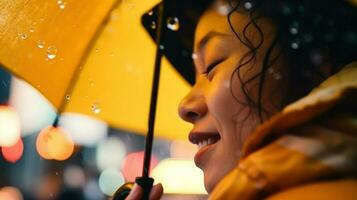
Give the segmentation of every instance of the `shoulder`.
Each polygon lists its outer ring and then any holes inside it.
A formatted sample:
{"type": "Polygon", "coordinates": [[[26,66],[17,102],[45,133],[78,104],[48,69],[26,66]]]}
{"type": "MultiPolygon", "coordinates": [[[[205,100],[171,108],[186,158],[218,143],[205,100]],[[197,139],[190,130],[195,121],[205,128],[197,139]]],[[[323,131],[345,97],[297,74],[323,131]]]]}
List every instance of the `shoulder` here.
{"type": "Polygon", "coordinates": [[[338,199],[349,200],[353,200],[357,199],[357,179],[342,179],[344,180],[331,181],[311,183],[287,189],[272,195],[266,199],[273,200],[287,200],[285,199],[294,200],[302,199],[307,200],[314,200],[319,199],[323,200],[338,199]]]}

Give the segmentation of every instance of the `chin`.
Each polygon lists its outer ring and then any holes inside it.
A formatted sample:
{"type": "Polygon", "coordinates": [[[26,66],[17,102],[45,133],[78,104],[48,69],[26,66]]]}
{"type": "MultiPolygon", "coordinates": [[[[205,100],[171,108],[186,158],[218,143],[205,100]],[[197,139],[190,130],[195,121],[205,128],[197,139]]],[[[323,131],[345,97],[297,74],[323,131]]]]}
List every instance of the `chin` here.
{"type": "Polygon", "coordinates": [[[207,192],[208,193],[210,194],[218,183],[218,180],[215,180],[218,178],[214,177],[210,177],[205,174],[204,175],[204,186],[207,192]]]}

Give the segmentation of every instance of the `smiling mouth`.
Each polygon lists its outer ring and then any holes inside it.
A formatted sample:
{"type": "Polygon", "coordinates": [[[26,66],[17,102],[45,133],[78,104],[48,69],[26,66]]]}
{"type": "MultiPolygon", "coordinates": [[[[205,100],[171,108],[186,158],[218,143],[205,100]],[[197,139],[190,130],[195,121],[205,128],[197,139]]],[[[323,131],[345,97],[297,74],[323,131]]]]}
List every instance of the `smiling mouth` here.
{"type": "Polygon", "coordinates": [[[221,139],[221,138],[218,132],[191,132],[189,135],[189,141],[194,144],[198,145],[199,149],[200,149],[204,147],[215,143],[221,139]]]}

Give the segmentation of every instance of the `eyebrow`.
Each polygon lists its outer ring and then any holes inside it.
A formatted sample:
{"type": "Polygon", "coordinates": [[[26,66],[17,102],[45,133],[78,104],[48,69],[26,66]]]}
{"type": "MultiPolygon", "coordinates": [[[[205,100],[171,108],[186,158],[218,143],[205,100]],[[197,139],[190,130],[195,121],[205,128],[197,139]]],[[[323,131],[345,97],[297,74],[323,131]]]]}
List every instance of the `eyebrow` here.
{"type": "Polygon", "coordinates": [[[229,36],[231,35],[219,32],[213,31],[208,32],[198,43],[197,46],[197,51],[200,52],[208,42],[209,41],[213,38],[216,37],[220,37],[229,36]]]}

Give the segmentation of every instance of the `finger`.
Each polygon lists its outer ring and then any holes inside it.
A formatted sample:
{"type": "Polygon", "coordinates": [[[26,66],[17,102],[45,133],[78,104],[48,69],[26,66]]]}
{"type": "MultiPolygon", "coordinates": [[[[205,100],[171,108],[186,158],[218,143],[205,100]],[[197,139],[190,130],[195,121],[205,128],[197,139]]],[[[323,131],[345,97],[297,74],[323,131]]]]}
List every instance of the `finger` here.
{"type": "Polygon", "coordinates": [[[158,184],[153,186],[152,190],[151,191],[149,196],[149,200],[159,200],[161,197],[163,193],[163,188],[161,183],[158,184]]]}
{"type": "Polygon", "coordinates": [[[143,194],[143,190],[139,185],[135,183],[129,194],[126,198],[126,200],[140,200],[143,194]]]}

